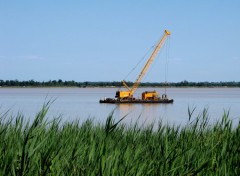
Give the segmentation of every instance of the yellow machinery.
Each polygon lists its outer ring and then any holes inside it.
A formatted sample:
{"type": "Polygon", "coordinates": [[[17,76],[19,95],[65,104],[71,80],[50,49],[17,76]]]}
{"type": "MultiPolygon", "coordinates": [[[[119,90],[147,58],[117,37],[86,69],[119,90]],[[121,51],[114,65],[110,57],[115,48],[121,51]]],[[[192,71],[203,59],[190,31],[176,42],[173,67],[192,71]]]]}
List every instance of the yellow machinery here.
{"type": "MultiPolygon", "coordinates": [[[[117,91],[115,97],[119,99],[134,99],[133,96],[134,93],[138,87],[140,83],[140,82],[146,73],[151,64],[156,56],[159,50],[160,50],[168,36],[170,35],[170,32],[167,30],[165,30],[163,35],[161,39],[155,48],[153,52],[145,65],[142,70],[140,74],[136,80],[132,88],[129,88],[125,82],[124,83],[124,79],[122,82],[123,84],[127,89],[127,91],[117,91]]],[[[143,92],[142,95],[142,99],[145,100],[153,100],[158,99],[158,93],[155,91],[149,91],[147,92],[143,92]]]]}
{"type": "Polygon", "coordinates": [[[142,93],[142,100],[158,100],[159,99],[159,95],[157,91],[156,93],[155,89],[154,91],[146,91],[142,93]]]}

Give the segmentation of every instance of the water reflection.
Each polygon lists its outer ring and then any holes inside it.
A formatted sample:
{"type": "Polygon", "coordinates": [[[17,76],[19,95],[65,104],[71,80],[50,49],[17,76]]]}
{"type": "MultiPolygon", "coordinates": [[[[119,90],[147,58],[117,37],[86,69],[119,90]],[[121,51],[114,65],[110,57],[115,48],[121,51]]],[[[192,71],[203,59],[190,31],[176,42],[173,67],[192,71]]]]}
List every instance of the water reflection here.
{"type": "Polygon", "coordinates": [[[116,117],[120,118],[119,119],[125,116],[126,116],[124,122],[128,124],[135,124],[136,122],[140,125],[146,126],[152,124],[158,124],[159,121],[164,121],[162,122],[167,123],[169,122],[168,113],[169,115],[169,110],[171,110],[172,106],[172,104],[118,104],[120,105],[116,105],[115,113],[114,113],[116,117]]]}

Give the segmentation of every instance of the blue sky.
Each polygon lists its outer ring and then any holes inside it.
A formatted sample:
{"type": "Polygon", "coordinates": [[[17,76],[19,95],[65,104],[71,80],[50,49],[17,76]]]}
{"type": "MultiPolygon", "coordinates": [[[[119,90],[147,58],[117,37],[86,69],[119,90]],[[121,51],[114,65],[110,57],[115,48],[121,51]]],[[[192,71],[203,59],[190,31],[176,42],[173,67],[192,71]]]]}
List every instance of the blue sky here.
{"type": "MultiPolygon", "coordinates": [[[[234,0],[230,1],[222,0],[183,1],[135,0],[129,1],[125,0],[117,1],[104,0],[100,1],[95,0],[83,1],[56,1],[38,0],[34,1],[26,0],[21,1],[13,0],[0,0],[0,79],[7,80],[26,80],[47,81],[56,79],[82,81],[120,81],[130,72],[147,52],[161,37],[164,30],[168,29],[171,33],[170,39],[160,52],[143,81],[158,82],[165,81],[165,76],[169,82],[176,82],[185,80],[190,81],[240,81],[240,1],[234,0]]],[[[134,81],[140,72],[142,65],[140,64],[126,80],[134,81]]]]}

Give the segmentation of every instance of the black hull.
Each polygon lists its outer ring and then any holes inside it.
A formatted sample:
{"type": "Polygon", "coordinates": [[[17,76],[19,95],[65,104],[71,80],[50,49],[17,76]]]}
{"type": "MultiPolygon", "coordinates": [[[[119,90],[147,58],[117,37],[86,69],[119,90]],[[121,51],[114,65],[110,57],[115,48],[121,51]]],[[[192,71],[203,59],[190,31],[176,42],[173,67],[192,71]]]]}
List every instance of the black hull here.
{"type": "Polygon", "coordinates": [[[140,104],[146,103],[151,104],[155,103],[153,104],[158,103],[158,104],[160,103],[164,104],[173,103],[173,99],[166,99],[150,100],[143,100],[139,99],[127,100],[121,100],[106,98],[108,99],[98,101],[101,103],[116,104],[133,104],[142,103],[140,104]]]}

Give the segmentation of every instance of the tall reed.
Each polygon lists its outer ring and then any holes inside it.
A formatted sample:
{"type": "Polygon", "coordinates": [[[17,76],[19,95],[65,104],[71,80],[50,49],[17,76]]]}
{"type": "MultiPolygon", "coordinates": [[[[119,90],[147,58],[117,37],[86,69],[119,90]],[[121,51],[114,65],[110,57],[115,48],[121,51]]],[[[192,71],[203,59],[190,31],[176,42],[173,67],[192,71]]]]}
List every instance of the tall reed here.
{"type": "Polygon", "coordinates": [[[214,124],[209,124],[209,119],[207,109],[204,109],[201,114],[193,119],[193,110],[189,110],[189,122],[185,127],[164,125],[160,121],[156,130],[152,125],[145,127],[140,127],[136,124],[129,127],[120,122],[126,117],[124,117],[115,123],[112,112],[108,117],[105,124],[94,124],[91,118],[80,124],[79,121],[61,123],[61,119],[57,118],[51,121],[46,120],[46,115],[50,106],[49,102],[44,104],[42,109],[36,116],[33,122],[26,121],[23,115],[19,114],[15,117],[8,116],[8,113],[0,114],[0,175],[14,175],[18,176],[25,175],[215,175],[240,175],[240,122],[236,127],[232,127],[232,122],[229,118],[229,111],[224,112],[222,119],[218,122],[214,124]]]}

